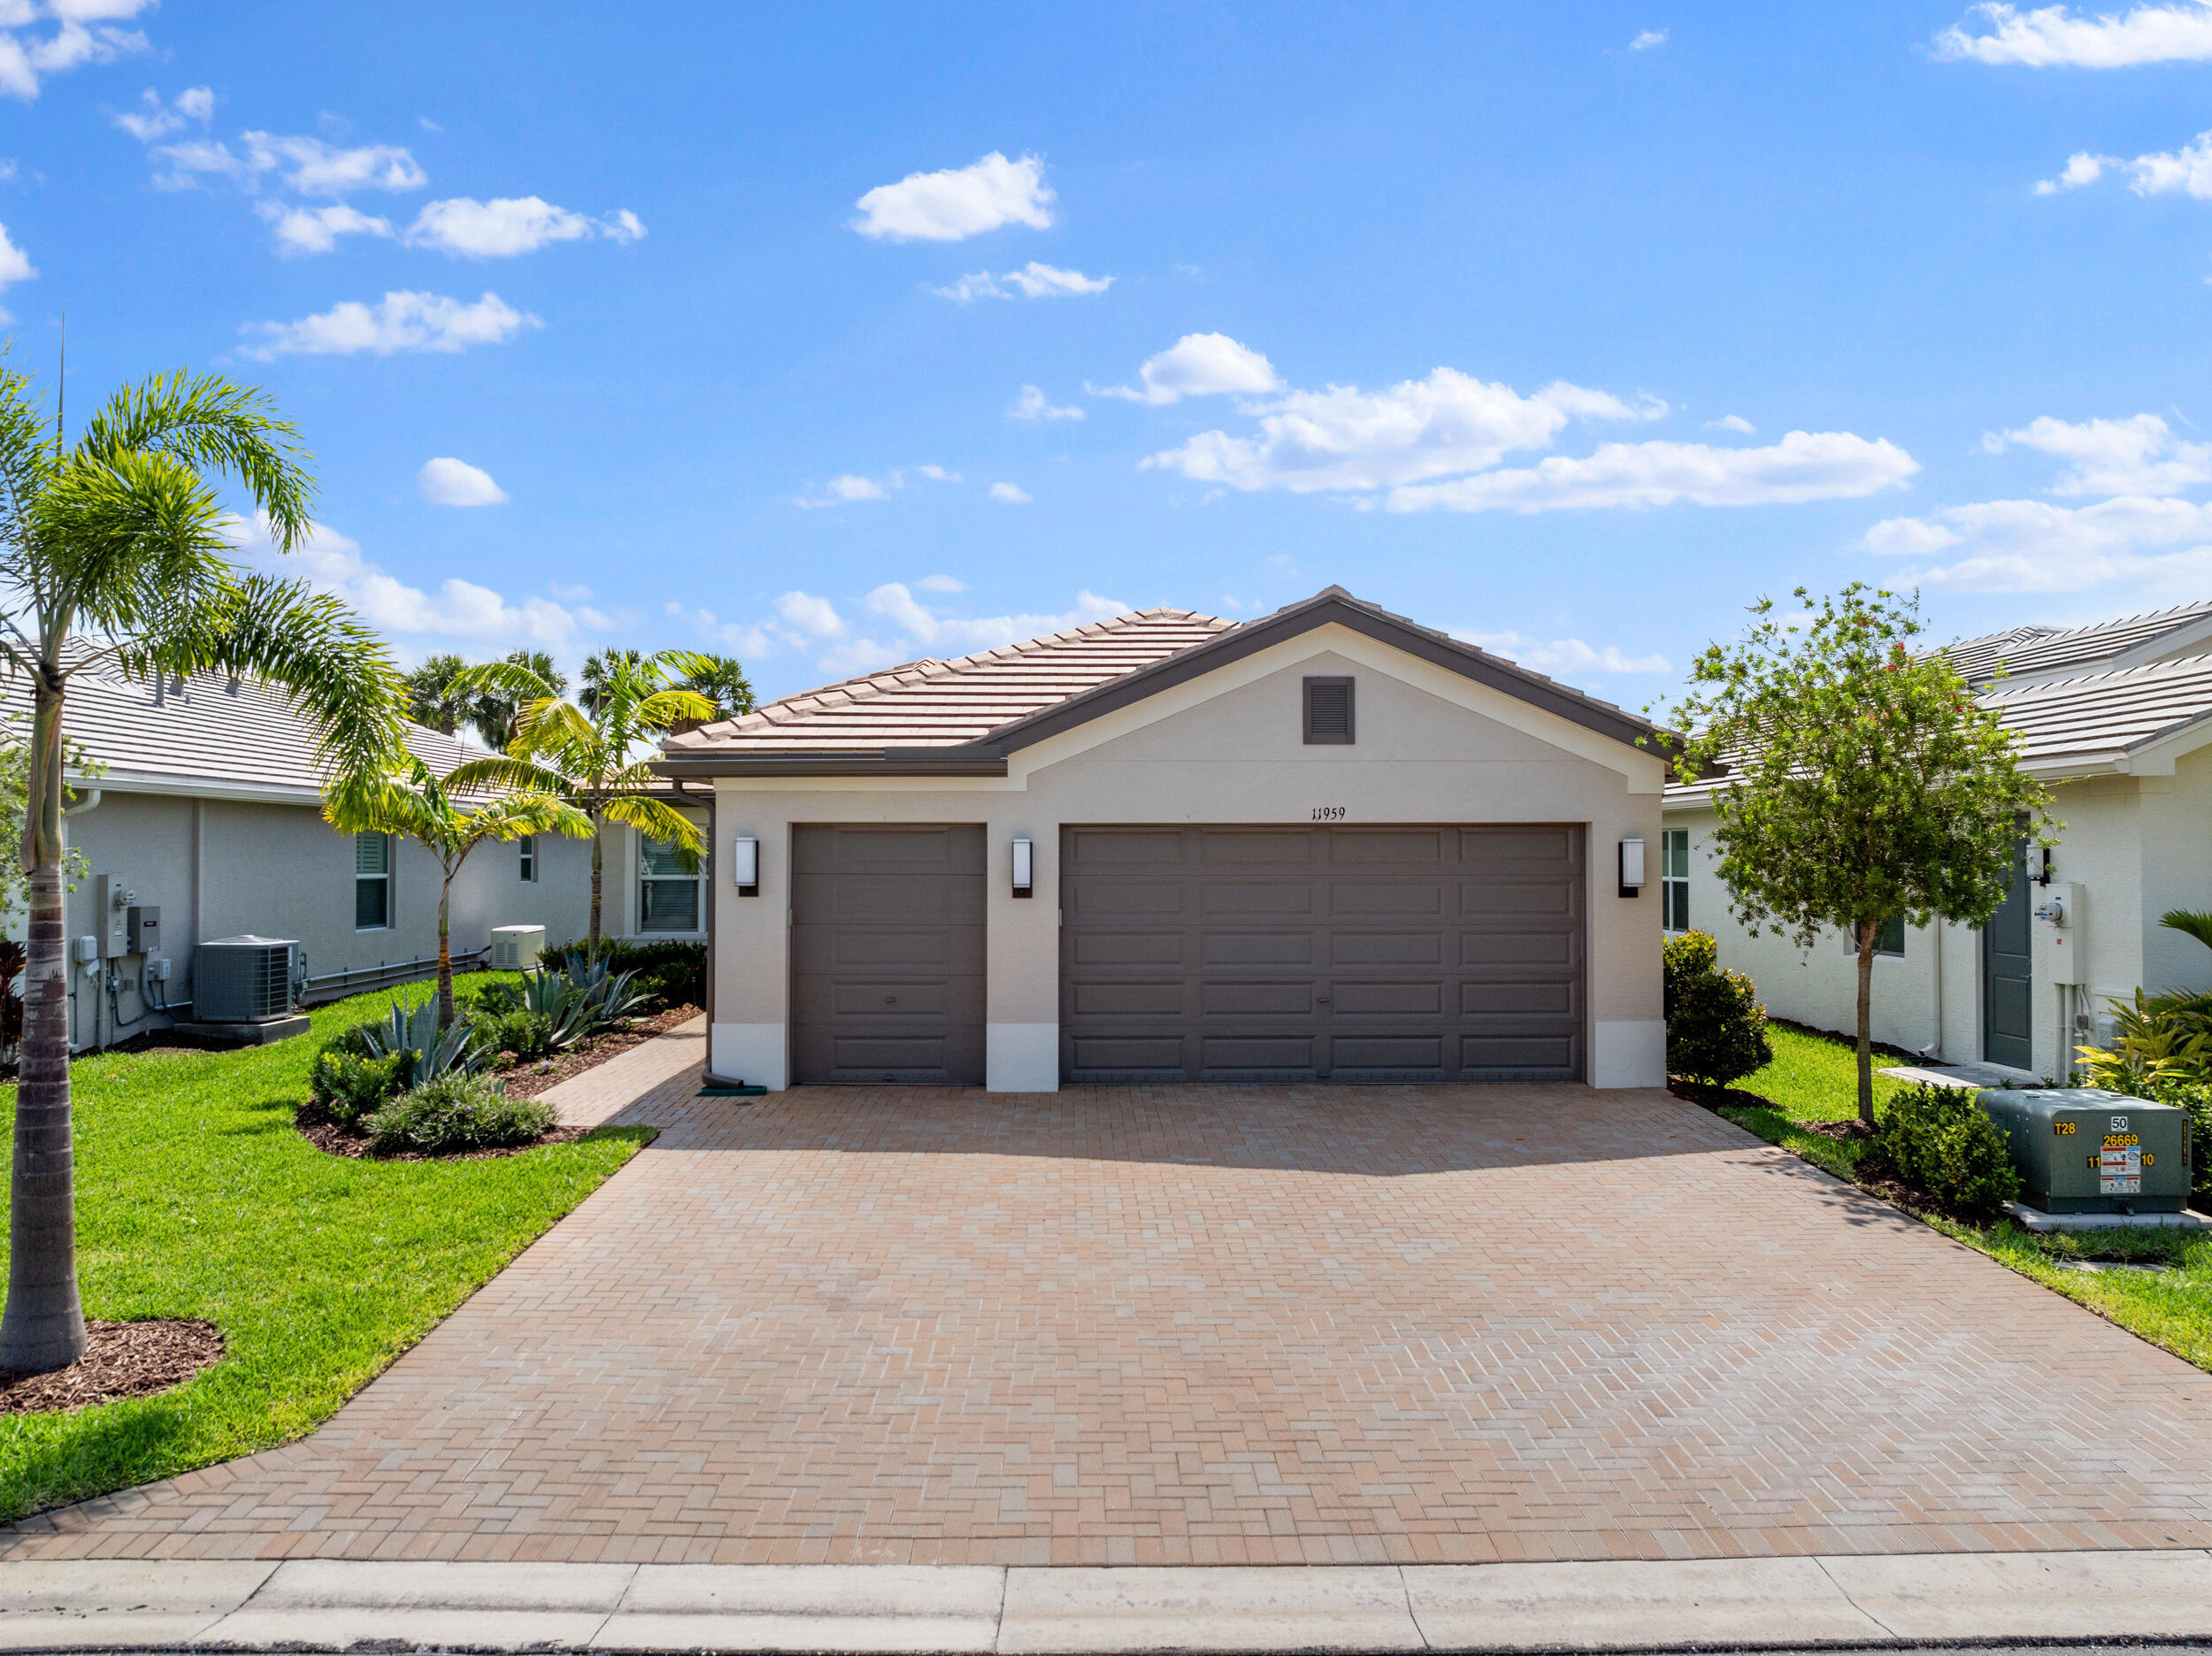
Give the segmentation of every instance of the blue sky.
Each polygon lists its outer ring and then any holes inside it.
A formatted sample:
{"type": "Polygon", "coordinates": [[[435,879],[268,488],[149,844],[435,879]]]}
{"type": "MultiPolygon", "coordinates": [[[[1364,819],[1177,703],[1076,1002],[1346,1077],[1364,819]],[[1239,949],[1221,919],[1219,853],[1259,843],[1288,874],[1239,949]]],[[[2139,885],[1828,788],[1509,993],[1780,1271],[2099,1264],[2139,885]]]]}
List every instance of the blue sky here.
{"type": "Polygon", "coordinates": [[[1161,603],[1248,617],[1335,584],[1631,705],[1649,701],[1758,594],[1860,579],[1919,585],[1940,633],[2086,620],[2212,595],[2212,5],[2183,0],[2104,12],[1944,4],[984,7],[208,4],[190,0],[0,0],[0,270],[16,363],[50,377],[65,310],[72,407],[159,368],[221,368],[266,387],[317,456],[322,536],[291,564],[349,596],[407,656],[545,645],[569,662],[609,641],[733,650],[768,693],[1161,603]]]}

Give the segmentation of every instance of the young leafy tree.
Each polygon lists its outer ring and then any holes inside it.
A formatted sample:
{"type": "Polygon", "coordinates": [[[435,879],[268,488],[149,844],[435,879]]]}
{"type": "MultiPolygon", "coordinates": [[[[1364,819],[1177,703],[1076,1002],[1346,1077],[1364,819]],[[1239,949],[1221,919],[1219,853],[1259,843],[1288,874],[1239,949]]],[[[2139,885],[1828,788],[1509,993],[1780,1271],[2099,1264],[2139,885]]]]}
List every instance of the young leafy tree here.
{"type": "Polygon", "coordinates": [[[448,777],[449,786],[491,786],[553,794],[582,811],[591,824],[592,857],[588,958],[596,961],[603,939],[603,825],[624,822],[694,860],[704,850],[699,829],[655,793],[652,743],[682,719],[710,717],[714,705],[696,692],[671,682],[677,677],[710,670],[711,663],[694,652],[669,651],[649,656],[629,650],[610,650],[592,658],[582,676],[592,700],[588,712],[561,698],[550,682],[530,668],[505,661],[473,669],[469,681],[478,691],[511,696],[522,702],[507,755],[465,763],[448,777]]]}
{"type": "Polygon", "coordinates": [[[449,943],[450,886],[471,853],[482,843],[511,841],[526,835],[557,833],[581,839],[594,832],[588,817],[547,791],[521,791],[470,802],[452,778],[438,778],[419,757],[412,757],[379,797],[339,811],[331,820],[341,832],[392,833],[419,840],[439,860],[442,876],[437,914],[437,998],[441,1024],[450,1024],[453,1016],[452,972],[449,943]]]}
{"type": "Polygon", "coordinates": [[[0,1368],[44,1373],[81,1357],[85,1340],[75,1264],[62,833],[66,694],[75,674],[112,666],[139,679],[216,671],[255,676],[287,689],[317,734],[329,809],[353,808],[379,794],[401,748],[397,678],[383,645],[332,598],[234,565],[227,514],[210,479],[228,475],[260,509],[272,542],[288,551],[310,533],[312,485],[295,436],[260,393],[218,376],[166,375],[117,392],[68,445],[58,407],[50,426],[24,374],[0,369],[0,666],[30,681],[34,719],[20,862],[29,879],[26,1020],[15,1118],[7,1301],[0,1323],[0,1368]]]}
{"type": "Polygon", "coordinates": [[[2019,768],[2015,739],[1974,695],[1947,655],[1911,646],[1924,629],[1916,598],[1854,585],[1818,600],[1798,588],[1801,611],[1784,617],[1769,599],[1752,606],[1753,624],[1735,645],[1711,644],[1693,664],[1690,689],[1666,721],[1689,732],[1674,758],[1678,780],[1711,788],[1721,873],[1739,921],[1813,947],[1823,927],[1843,930],[1856,951],[1858,1104],[1862,1121],[1873,1123],[1870,994],[1877,945],[1886,922],[1985,924],[2007,895],[2022,829],[2049,843],[2049,793],[2019,768]]]}

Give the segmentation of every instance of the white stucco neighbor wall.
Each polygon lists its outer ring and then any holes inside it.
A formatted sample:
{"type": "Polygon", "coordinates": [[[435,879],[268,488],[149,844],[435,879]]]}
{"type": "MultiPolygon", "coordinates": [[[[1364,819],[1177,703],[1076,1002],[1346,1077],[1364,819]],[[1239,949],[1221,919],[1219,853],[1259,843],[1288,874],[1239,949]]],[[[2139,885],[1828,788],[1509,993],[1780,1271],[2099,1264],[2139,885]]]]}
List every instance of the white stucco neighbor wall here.
{"type": "Polygon", "coordinates": [[[1632,901],[1618,897],[1614,846],[1628,833],[1656,845],[1663,767],[1658,758],[1344,628],[1328,625],[1015,753],[1006,778],[724,778],[716,779],[715,844],[749,834],[762,844],[759,896],[741,899],[724,879],[714,890],[717,962],[711,1032],[713,1070],[778,1089],[788,1085],[790,862],[795,824],[860,822],[981,823],[987,832],[987,1079],[993,1091],[1054,1091],[1058,1085],[1060,828],[1066,824],[1309,824],[1317,807],[1343,807],[1346,823],[1574,823],[1586,829],[1589,1046],[1592,1081],[1606,1087],[1664,1085],[1656,881],[1632,901]],[[1301,739],[1301,681],[1306,674],[1348,674],[1357,678],[1356,744],[1307,747],[1301,739]],[[1010,842],[1024,834],[1036,845],[1033,899],[1010,895],[1010,842]]]}
{"type": "MultiPolygon", "coordinates": [[[[2036,1074],[2055,1077],[2067,1073],[2078,1037],[2070,1024],[2075,1012],[2093,1017],[2138,988],[2212,988],[2212,950],[2159,924],[2170,908],[2212,909],[2212,748],[2144,766],[2149,773],[2093,776],[2054,786],[2054,813],[2062,824],[2051,859],[2053,880],[2077,886],[2080,898],[2070,940],[2085,953],[2087,984],[2076,994],[2041,980],[2033,986],[2031,1046],[2036,1074]]],[[[1715,934],[1722,963],[1750,975],[1770,1014],[1819,1028],[1847,1032],[1856,1025],[1855,962],[1839,933],[1806,952],[1768,934],[1752,935],[1730,917],[1726,892],[1715,870],[1710,809],[1668,809],[1665,826],[1688,829],[1692,840],[1690,924],[1715,934]]],[[[1982,941],[1978,930],[1943,925],[1909,932],[1904,956],[1876,961],[1872,1034],[1879,1041],[1955,1062],[1979,1062],[1985,1057],[1982,941]]]]}

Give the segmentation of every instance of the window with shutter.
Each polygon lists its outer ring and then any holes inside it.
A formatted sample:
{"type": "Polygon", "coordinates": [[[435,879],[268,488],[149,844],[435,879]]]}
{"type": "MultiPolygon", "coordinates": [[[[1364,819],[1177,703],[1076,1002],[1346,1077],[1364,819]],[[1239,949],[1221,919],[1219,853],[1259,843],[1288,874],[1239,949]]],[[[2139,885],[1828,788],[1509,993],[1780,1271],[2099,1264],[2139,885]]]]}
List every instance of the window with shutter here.
{"type": "Polygon", "coordinates": [[[1304,742],[1308,745],[1331,744],[1348,745],[1354,743],[1354,679],[1349,677],[1328,677],[1310,676],[1303,679],[1304,742]]]}

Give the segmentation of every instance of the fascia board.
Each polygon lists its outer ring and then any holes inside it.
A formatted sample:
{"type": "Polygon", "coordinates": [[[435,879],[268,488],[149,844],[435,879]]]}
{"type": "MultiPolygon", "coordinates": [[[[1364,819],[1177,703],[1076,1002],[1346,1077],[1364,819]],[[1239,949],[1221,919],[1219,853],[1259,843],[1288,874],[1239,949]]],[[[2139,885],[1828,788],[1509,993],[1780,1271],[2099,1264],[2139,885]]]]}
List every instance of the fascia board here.
{"type": "Polygon", "coordinates": [[[1077,724],[1009,755],[1010,775],[1025,786],[1028,776],[1325,653],[1342,657],[1624,776],[1632,793],[1658,793],[1663,781],[1664,762],[1655,752],[1644,752],[1536,705],[1331,621],[1077,724]]]}
{"type": "Polygon", "coordinates": [[[187,797],[232,801],[308,806],[319,809],[325,800],[320,789],[288,785],[225,782],[171,774],[108,770],[96,776],[69,778],[69,786],[79,790],[98,789],[108,792],[187,797]]]}

